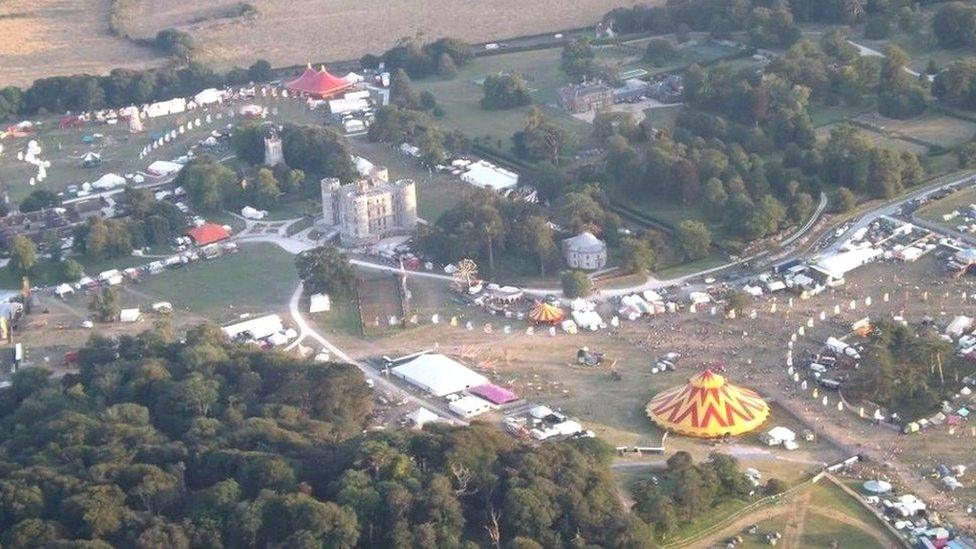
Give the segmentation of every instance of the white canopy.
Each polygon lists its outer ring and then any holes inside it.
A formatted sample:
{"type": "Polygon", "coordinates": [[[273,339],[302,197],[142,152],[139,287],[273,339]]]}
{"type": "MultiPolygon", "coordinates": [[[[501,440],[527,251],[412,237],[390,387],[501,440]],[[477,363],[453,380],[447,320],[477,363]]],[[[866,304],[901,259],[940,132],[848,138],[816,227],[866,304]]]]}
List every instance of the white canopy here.
{"type": "Polygon", "coordinates": [[[205,105],[222,102],[223,98],[223,93],[214,88],[210,88],[201,91],[194,96],[194,102],[199,105],[205,105]]]}
{"type": "Polygon", "coordinates": [[[284,328],[282,320],[278,314],[274,314],[246,320],[238,323],[223,327],[222,330],[228,337],[232,339],[243,333],[248,333],[255,339],[262,339],[276,333],[283,331],[284,328]]]}
{"type": "Polygon", "coordinates": [[[467,170],[460,176],[463,181],[482,188],[486,188],[498,191],[515,187],[518,183],[519,178],[518,174],[502,168],[483,160],[478,161],[469,165],[467,170]]]}
{"type": "Polygon", "coordinates": [[[141,314],[139,308],[132,308],[130,309],[122,309],[120,312],[120,322],[136,322],[140,318],[141,314]]]}
{"type": "Polygon", "coordinates": [[[150,164],[146,170],[151,174],[157,176],[164,176],[174,174],[178,172],[182,169],[183,165],[173,162],[158,160],[150,164]]]}
{"type": "Polygon", "coordinates": [[[863,483],[863,487],[866,491],[877,494],[881,494],[891,492],[892,486],[889,482],[882,480],[870,480],[863,483]]]}
{"type": "Polygon", "coordinates": [[[309,313],[327,312],[331,310],[331,302],[329,294],[320,293],[310,295],[309,313]]]}
{"type": "Polygon", "coordinates": [[[439,354],[425,354],[392,369],[392,374],[436,396],[442,396],[489,383],[488,379],[446,356],[439,354]]]}
{"type": "Polygon", "coordinates": [[[422,428],[425,424],[435,422],[441,421],[441,418],[435,413],[423,407],[421,407],[406,416],[413,424],[418,429],[422,428]]]}
{"type": "Polygon", "coordinates": [[[92,183],[92,188],[102,190],[111,189],[120,186],[125,185],[126,181],[123,177],[113,173],[107,173],[92,183]]]}
{"type": "Polygon", "coordinates": [[[155,117],[162,116],[184,112],[187,107],[187,102],[185,98],[175,98],[167,101],[163,101],[151,104],[146,107],[146,113],[148,117],[155,117]]]}

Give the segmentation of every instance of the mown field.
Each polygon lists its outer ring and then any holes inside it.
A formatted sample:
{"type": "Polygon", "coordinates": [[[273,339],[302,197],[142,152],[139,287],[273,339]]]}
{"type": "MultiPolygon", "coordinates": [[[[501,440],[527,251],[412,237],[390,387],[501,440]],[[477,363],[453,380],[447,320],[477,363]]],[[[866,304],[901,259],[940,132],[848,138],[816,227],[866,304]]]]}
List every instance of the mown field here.
{"type": "Polygon", "coordinates": [[[0,87],[8,85],[28,85],[39,77],[85,73],[106,73],[113,67],[140,69],[163,65],[165,60],[152,51],[110,34],[108,25],[111,0],[6,0],[0,4],[0,87]]]}

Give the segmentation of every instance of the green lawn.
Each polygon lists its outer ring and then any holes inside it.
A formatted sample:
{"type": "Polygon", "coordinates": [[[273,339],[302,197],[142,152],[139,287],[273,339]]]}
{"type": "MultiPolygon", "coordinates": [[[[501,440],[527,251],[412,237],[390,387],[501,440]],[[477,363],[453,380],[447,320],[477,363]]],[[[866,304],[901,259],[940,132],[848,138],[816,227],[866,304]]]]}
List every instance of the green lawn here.
{"type": "Polygon", "coordinates": [[[150,301],[163,300],[171,302],[175,308],[220,321],[229,320],[243,313],[287,312],[287,302],[299,281],[292,256],[271,243],[242,244],[238,253],[145,277],[140,284],[128,286],[124,293],[124,302],[130,306],[147,306],[150,301]]]}
{"type": "Polygon", "coordinates": [[[876,108],[876,103],[874,99],[866,100],[862,104],[853,106],[842,103],[836,106],[814,105],[810,106],[810,115],[814,127],[818,127],[845,121],[864,113],[874,112],[876,108]]]}
{"type": "Polygon", "coordinates": [[[433,78],[413,82],[417,91],[431,91],[446,113],[439,123],[445,127],[460,131],[473,138],[488,138],[491,146],[507,151],[511,147],[510,136],[524,126],[530,106],[500,111],[488,111],[481,108],[480,101],[483,96],[482,88],[479,83],[486,75],[502,73],[517,73],[527,80],[533,100],[536,104],[549,107],[544,109],[553,122],[577,137],[583,137],[589,134],[589,125],[570,116],[561,109],[555,108],[557,89],[570,81],[559,67],[561,49],[547,49],[477,58],[461,69],[455,77],[449,80],[433,78]]]}
{"type": "MultiPolygon", "coordinates": [[[[736,49],[708,43],[705,37],[675,46],[678,52],[673,57],[656,63],[650,63],[642,58],[643,52],[651,38],[645,38],[627,42],[620,46],[607,46],[597,48],[597,58],[605,60],[620,60],[623,64],[620,71],[638,68],[642,68],[653,74],[672,72],[696,63],[704,63],[739,53],[736,49]]],[[[746,59],[742,66],[757,64],[751,59],[746,59]]]]}
{"type": "MultiPolygon", "coordinates": [[[[831,548],[833,542],[839,543],[839,547],[847,549],[883,549],[884,546],[880,545],[872,536],[860,529],[811,512],[807,517],[804,530],[800,538],[800,547],[811,548],[831,548]]],[[[895,546],[893,541],[891,547],[895,546]]]]}

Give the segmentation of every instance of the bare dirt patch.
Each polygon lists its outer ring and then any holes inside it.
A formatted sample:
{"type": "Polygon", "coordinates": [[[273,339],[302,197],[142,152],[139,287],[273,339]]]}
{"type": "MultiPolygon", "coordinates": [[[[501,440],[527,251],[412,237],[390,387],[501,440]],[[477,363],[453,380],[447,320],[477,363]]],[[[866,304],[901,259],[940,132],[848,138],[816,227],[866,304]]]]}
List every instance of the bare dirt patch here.
{"type": "Polygon", "coordinates": [[[0,4],[0,85],[28,85],[39,77],[84,73],[101,74],[115,67],[144,68],[161,65],[163,60],[150,50],[111,35],[108,28],[109,0],[11,0],[0,4]]]}

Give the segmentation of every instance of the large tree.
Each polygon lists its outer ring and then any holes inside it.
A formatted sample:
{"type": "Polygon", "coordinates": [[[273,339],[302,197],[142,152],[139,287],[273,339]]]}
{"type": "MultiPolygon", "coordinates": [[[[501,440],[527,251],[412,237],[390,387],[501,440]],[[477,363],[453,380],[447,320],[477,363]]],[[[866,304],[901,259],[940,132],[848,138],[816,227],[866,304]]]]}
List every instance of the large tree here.
{"type": "Polygon", "coordinates": [[[303,252],[297,256],[296,261],[299,277],[302,280],[306,294],[325,293],[335,296],[349,296],[355,294],[356,278],[354,269],[345,256],[336,247],[327,245],[303,252]]]}
{"type": "Polygon", "coordinates": [[[22,235],[17,235],[11,240],[10,249],[10,269],[16,274],[20,276],[28,276],[34,268],[37,262],[37,252],[36,245],[28,238],[22,235]]]}

